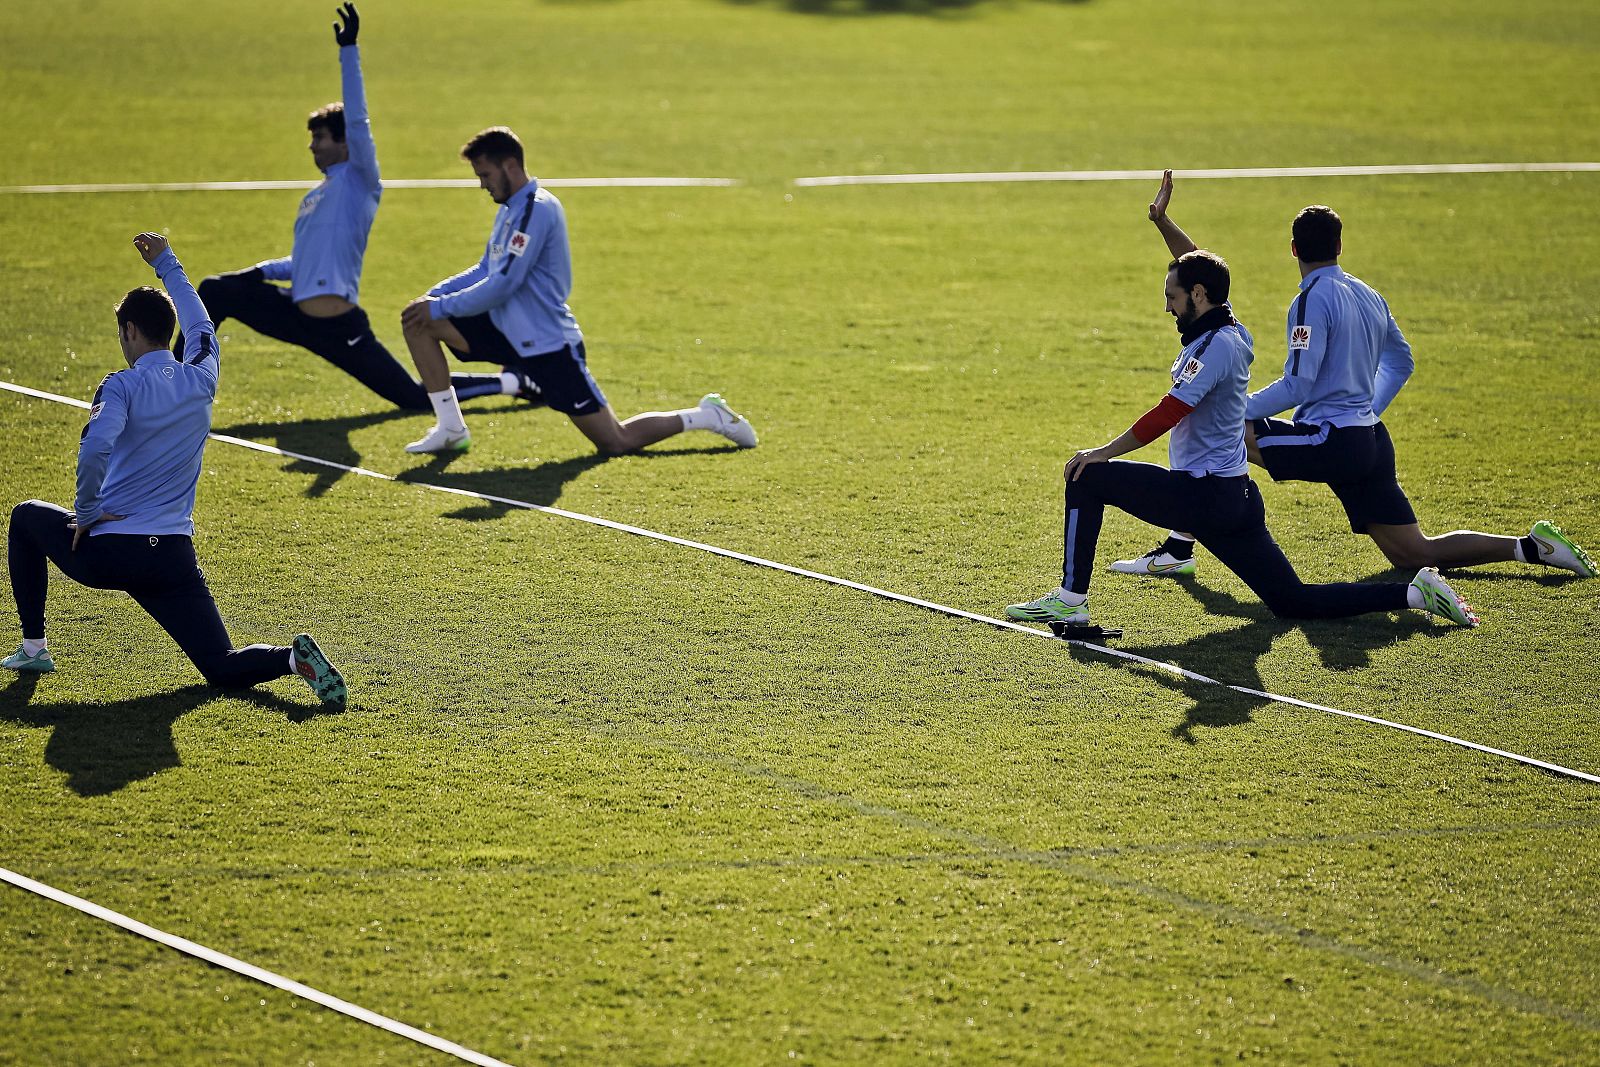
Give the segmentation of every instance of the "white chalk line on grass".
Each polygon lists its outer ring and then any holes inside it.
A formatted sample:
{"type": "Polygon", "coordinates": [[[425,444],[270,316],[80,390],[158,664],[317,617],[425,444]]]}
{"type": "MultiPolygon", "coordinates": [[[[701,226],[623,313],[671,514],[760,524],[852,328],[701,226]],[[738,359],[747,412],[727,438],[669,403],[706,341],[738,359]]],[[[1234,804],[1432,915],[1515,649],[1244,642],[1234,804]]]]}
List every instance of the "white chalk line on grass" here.
{"type": "MultiPolygon", "coordinates": [[[[1005,619],[999,619],[812,570],[591,515],[510,498],[394,476],[219,433],[211,433],[212,439],[263,453],[319,465],[362,476],[544,513],[651,539],[854,590],[950,616],[1033,637],[1056,640],[1052,633],[1005,619]]],[[[1066,642],[1112,657],[1152,667],[1195,682],[1219,686],[1240,694],[1392,729],[1524,764],[1550,773],[1600,785],[1600,776],[1480,743],[1378,717],[1331,707],[1263,690],[1229,684],[1169,663],[1086,641],[1072,640],[1066,642]]],[[[87,402],[0,380],[0,389],[85,409],[87,402]]]]}
{"type": "Polygon", "coordinates": [[[0,880],[54,902],[61,904],[188,955],[341,1013],[362,1022],[482,1067],[512,1067],[505,1062],[439,1037],[184,938],[161,930],[100,905],[1,867],[0,880]]]}
{"type": "MultiPolygon", "coordinates": [[[[1368,165],[1313,167],[1174,169],[1174,176],[1187,179],[1273,178],[1512,173],[1567,173],[1600,171],[1600,162],[1572,162],[1568,163],[1477,163],[1368,165]]],[[[1161,180],[1162,170],[1078,170],[1074,171],[1028,171],[917,173],[818,176],[794,179],[793,186],[802,187],[861,185],[907,185],[1030,182],[1098,182],[1140,180],[1161,180]]]]}
{"type": "MultiPolygon", "coordinates": [[[[320,181],[301,180],[217,181],[208,182],[73,184],[0,186],[0,194],[64,194],[91,193],[306,190],[316,187],[320,181]]],[[[552,188],[644,188],[733,187],[743,184],[739,179],[706,177],[573,177],[538,179],[541,185],[552,188]]],[[[477,179],[392,179],[382,182],[385,189],[479,189],[477,179]]]]}

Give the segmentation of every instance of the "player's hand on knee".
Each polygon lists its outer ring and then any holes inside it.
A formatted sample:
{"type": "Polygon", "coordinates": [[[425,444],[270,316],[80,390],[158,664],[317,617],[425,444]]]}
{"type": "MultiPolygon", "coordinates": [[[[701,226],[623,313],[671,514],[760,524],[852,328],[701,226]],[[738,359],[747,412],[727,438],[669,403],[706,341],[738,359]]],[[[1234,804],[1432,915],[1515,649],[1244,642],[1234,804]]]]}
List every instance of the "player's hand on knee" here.
{"type": "Polygon", "coordinates": [[[403,310],[401,316],[401,322],[403,329],[412,332],[421,332],[427,330],[433,320],[431,313],[431,305],[434,299],[430,297],[424,296],[412,300],[403,310]]]}
{"type": "Polygon", "coordinates": [[[1107,458],[1102,448],[1091,449],[1079,451],[1068,461],[1064,468],[1064,479],[1069,482],[1077,480],[1085,466],[1094,463],[1106,462],[1107,458]]]}

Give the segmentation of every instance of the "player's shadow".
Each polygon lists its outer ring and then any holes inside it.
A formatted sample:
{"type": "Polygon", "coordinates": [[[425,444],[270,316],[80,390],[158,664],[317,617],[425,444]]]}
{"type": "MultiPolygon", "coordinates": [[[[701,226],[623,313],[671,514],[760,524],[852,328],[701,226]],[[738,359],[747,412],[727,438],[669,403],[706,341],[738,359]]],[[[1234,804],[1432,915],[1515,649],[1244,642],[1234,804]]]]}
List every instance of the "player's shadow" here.
{"type": "MultiPolygon", "coordinates": [[[[389,410],[361,415],[322,419],[308,419],[280,422],[249,423],[215,428],[214,432],[272,444],[282,450],[327,460],[350,467],[359,466],[361,457],[350,438],[355,431],[400,418],[417,416],[416,412],[389,410]]],[[[334,487],[348,472],[328,465],[294,459],[284,470],[313,475],[313,482],[304,490],[307,497],[320,497],[334,487]]]]}
{"type": "MultiPolygon", "coordinates": [[[[989,0],[777,0],[776,5],[798,14],[850,17],[893,15],[937,16],[958,13],[982,6],[989,0]]],[[[763,6],[763,0],[728,0],[738,6],[763,6]]],[[[1089,0],[1053,0],[1057,3],[1082,4],[1089,0]]]]}
{"type": "Polygon", "coordinates": [[[646,462],[677,456],[714,454],[738,450],[735,445],[695,448],[651,449],[622,456],[613,456],[591,453],[527,467],[453,473],[448,469],[457,456],[442,456],[396,475],[398,481],[439,486],[498,499],[465,498],[473,502],[445,516],[468,521],[486,521],[500,518],[524,505],[551,507],[558,501],[565,485],[588,471],[608,462],[646,462]]]}
{"type": "Polygon", "coordinates": [[[41,676],[20,672],[0,693],[0,719],[26,726],[53,730],[45,748],[45,763],[66,775],[66,785],[81,797],[109,795],[131,784],[181,764],[173,736],[173,723],[191,710],[222,697],[247,701],[267,709],[283,712],[289,720],[299,722],[326,713],[321,709],[289,701],[263,690],[224,691],[199,683],[172,692],[102,703],[34,703],[41,676]]]}
{"type": "MultiPolygon", "coordinates": [[[[1208,615],[1244,619],[1240,626],[1175,643],[1143,646],[1119,645],[1124,650],[1147,658],[1168,663],[1225,684],[1219,685],[1184,677],[1156,667],[1132,665],[1141,672],[1193,701],[1182,722],[1172,728],[1173,737],[1194,745],[1196,727],[1219,728],[1249,723],[1255,710],[1276,702],[1237,689],[1265,691],[1258,663],[1282,635],[1298,629],[1318,654],[1324,668],[1342,672],[1369,667],[1373,652],[1420,634],[1439,635],[1441,631],[1408,612],[1395,619],[1380,616],[1337,620],[1286,620],[1277,618],[1259,601],[1241,601],[1229,593],[1207,587],[1191,579],[1164,579],[1185,589],[1208,615]]],[[[1104,664],[1104,655],[1073,646],[1073,656],[1104,664]]]]}

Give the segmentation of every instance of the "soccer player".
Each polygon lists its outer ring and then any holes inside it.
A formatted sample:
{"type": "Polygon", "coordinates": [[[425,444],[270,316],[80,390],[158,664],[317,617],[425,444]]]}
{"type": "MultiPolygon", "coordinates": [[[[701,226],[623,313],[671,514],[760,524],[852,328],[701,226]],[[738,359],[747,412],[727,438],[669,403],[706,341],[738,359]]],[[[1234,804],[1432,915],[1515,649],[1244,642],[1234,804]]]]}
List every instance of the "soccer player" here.
{"type": "Polygon", "coordinates": [[[56,670],[46,637],[47,560],[73,581],[93,588],[125,590],[169,634],[212,685],[244,688],[294,673],[304,679],[325,704],[343,706],[345,682],[309,635],[297,635],[289,647],[262,645],[234,648],[198,564],[192,542],[192,512],[219,374],[219,355],[214,326],[165,238],[148,232],[135,238],[136,247],[168,291],[143,286],[130,291],[115,309],[120,343],[127,368],[108,375],[95,393],[79,448],[75,511],[33,499],[13,508],[8,534],[8,568],[22,628],[22,645],[0,665],[19,672],[45,673],[56,670]],[[187,337],[181,358],[168,348],[176,318],[187,337]]]}
{"type": "Polygon", "coordinates": [[[405,308],[401,319],[407,343],[438,421],[424,437],[406,446],[408,453],[437,453],[467,450],[471,440],[448,374],[444,345],[461,360],[487,360],[507,366],[528,379],[551,409],[563,413],[604,455],[630,452],[691,429],[718,433],[743,448],[756,447],[757,437],[749,422],[731,410],[718,394],[707,394],[696,407],[670,412],[647,412],[619,422],[588,369],[582,333],[566,301],[572,286],[571,257],[563,208],[558,199],[526,172],[523,145],[509,128],[493,127],[476,134],[460,152],[498,208],[485,253],[474,267],[440,282],[405,308]]]}
{"type": "MultiPolygon", "coordinates": [[[[1590,556],[1554,523],[1539,519],[1525,538],[1460,530],[1434,537],[1425,535],[1397,478],[1394,447],[1381,416],[1414,370],[1413,354],[1382,296],[1337,265],[1342,249],[1342,221],[1330,207],[1310,205],[1293,220],[1291,247],[1301,272],[1300,292],[1289,306],[1286,330],[1288,353],[1282,377],[1249,396],[1244,413],[1251,461],[1263,466],[1275,481],[1295,480],[1327,483],[1344,507],[1353,532],[1368,534],[1394,567],[1462,567],[1513,561],[1566,569],[1584,578],[1600,574],[1590,556]],[[1293,408],[1292,421],[1270,417],[1293,408]]],[[[1174,530],[1163,543],[1140,558],[1113,563],[1113,571],[1165,575],[1194,574],[1193,538],[1174,530]]],[[[1174,257],[1197,247],[1166,213],[1173,187],[1169,170],[1149,212],[1174,257]]]]}
{"type": "Polygon", "coordinates": [[[1227,304],[1231,275],[1225,262],[1210,252],[1194,250],[1170,263],[1165,286],[1166,310],[1174,316],[1184,345],[1171,370],[1171,391],[1127,430],[1108,444],[1076,453],[1065,465],[1065,524],[1063,574],[1060,588],[1031,602],[1008,605],[1007,616],[1019,620],[1087,625],[1090,618],[1087,599],[1104,508],[1112,505],[1146,522],[1190,530],[1280,618],[1329,618],[1416,608],[1470,628],[1477,618],[1432,568],[1420,569],[1411,583],[1347,583],[1309,585],[1302,582],[1268,530],[1261,496],[1247,473],[1244,412],[1253,340],[1227,304]],[[1170,431],[1170,468],[1115,459],[1170,431]]]}
{"type": "MultiPolygon", "coordinates": [[[[292,255],[202,280],[198,292],[217,326],[234,317],[260,333],[316,353],[400,409],[428,411],[427,394],[373,333],[366,312],[356,304],[364,254],[383,190],[367,110],[357,42],[360,21],[354,4],[345,4],[334,27],[341,68],[343,100],[312,112],[308,121],[311,156],[325,178],[302,199],[295,223],[292,255]]],[[[513,374],[462,376],[457,385],[462,397],[509,393],[536,399],[513,374]]]]}

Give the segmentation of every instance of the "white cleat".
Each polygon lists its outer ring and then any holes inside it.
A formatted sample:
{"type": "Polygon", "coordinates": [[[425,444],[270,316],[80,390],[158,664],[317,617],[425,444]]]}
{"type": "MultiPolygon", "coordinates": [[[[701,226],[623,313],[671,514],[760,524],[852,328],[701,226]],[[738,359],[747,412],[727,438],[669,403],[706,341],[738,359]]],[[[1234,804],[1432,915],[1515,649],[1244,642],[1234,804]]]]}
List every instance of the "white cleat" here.
{"type": "Polygon", "coordinates": [[[1600,577],[1600,571],[1586,551],[1577,544],[1556,525],[1548,520],[1540,520],[1531,528],[1530,535],[1539,547],[1539,562],[1547,566],[1565,569],[1585,578],[1600,577]]]}
{"type": "Polygon", "coordinates": [[[1420,569],[1410,584],[1421,593],[1424,609],[1432,615],[1467,628],[1477,628],[1479,620],[1474,610],[1445,581],[1437,568],[1428,567],[1420,569]]]}
{"type": "Polygon", "coordinates": [[[470,432],[464,428],[458,431],[447,430],[436,423],[424,437],[405,446],[405,452],[416,454],[431,454],[469,451],[471,444],[470,432]]]}
{"type": "Polygon", "coordinates": [[[716,421],[710,430],[723,436],[741,448],[755,448],[758,442],[756,433],[749,422],[730,408],[720,394],[712,393],[703,397],[698,406],[701,410],[709,412],[716,421]]]}
{"type": "Polygon", "coordinates": [[[1162,576],[1193,576],[1196,572],[1195,558],[1179,559],[1166,552],[1163,546],[1158,546],[1137,559],[1119,560],[1108,565],[1108,571],[1119,573],[1162,576]]]}

